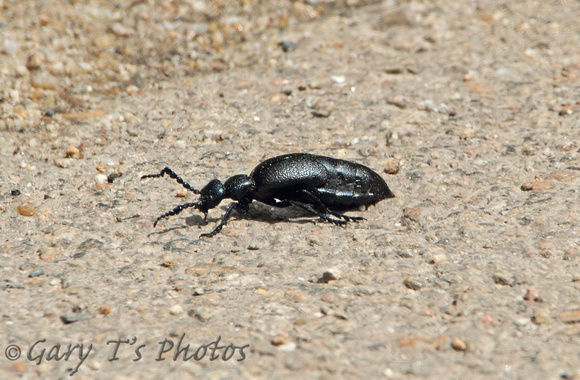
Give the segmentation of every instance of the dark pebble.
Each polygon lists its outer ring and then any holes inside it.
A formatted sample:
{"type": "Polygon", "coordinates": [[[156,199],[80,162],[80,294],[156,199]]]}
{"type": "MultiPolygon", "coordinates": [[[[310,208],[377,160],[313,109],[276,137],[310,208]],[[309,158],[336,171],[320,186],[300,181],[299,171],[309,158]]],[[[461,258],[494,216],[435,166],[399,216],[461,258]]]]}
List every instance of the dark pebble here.
{"type": "Polygon", "coordinates": [[[11,190],[11,195],[14,196],[20,196],[21,194],[20,190],[16,189],[12,189],[14,190],[11,190]]]}
{"type": "Polygon", "coordinates": [[[32,277],[37,277],[43,275],[45,273],[43,269],[41,268],[36,268],[29,273],[29,277],[34,278],[32,277]]]}
{"type": "Polygon", "coordinates": [[[404,71],[405,70],[401,67],[391,67],[393,68],[389,68],[385,69],[385,72],[388,74],[402,74],[404,71]]]}
{"type": "Polygon", "coordinates": [[[515,154],[517,153],[515,145],[508,145],[506,148],[505,155],[510,155],[515,154]]]}
{"type": "Polygon", "coordinates": [[[296,43],[290,41],[284,40],[283,40],[279,42],[279,46],[281,47],[284,52],[290,52],[296,50],[299,45],[296,43]]]}
{"type": "Polygon", "coordinates": [[[103,242],[97,239],[93,239],[91,238],[86,240],[79,245],[77,249],[79,250],[96,249],[101,249],[103,245],[103,242]]]}
{"type": "Polygon", "coordinates": [[[316,110],[312,112],[313,116],[323,118],[327,118],[330,116],[331,112],[331,110],[326,109],[322,109],[320,110],[316,110]]]}
{"type": "Polygon", "coordinates": [[[78,252],[73,255],[72,256],[73,259],[77,259],[81,258],[87,254],[87,250],[78,252]]]}
{"type": "Polygon", "coordinates": [[[412,181],[416,181],[421,180],[423,176],[423,172],[421,171],[415,171],[413,172],[407,173],[407,178],[412,181]]]}
{"type": "Polygon", "coordinates": [[[69,324],[89,319],[88,315],[84,313],[80,313],[70,312],[71,313],[66,313],[60,316],[61,319],[63,323],[68,324],[69,324]]]}

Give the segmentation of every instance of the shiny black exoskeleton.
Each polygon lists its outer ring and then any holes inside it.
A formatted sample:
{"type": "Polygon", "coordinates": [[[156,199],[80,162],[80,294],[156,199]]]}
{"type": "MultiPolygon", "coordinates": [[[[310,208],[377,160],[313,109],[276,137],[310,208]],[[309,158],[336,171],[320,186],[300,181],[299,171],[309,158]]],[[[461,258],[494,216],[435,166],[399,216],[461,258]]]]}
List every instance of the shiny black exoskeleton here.
{"type": "Polygon", "coordinates": [[[212,180],[200,191],[192,187],[168,167],[164,168],[159,174],[145,175],[140,178],[162,177],[167,174],[188,189],[200,195],[199,201],[180,205],[156,219],[154,227],[160,219],[178,214],[186,208],[194,207],[204,214],[204,221],[207,220],[208,211],[218,206],[224,198],[233,199],[219,224],[214,230],[200,236],[211,237],[218,233],[227,222],[234,208],[243,213],[247,212],[253,200],[277,207],[299,206],[326,221],[341,225],[351,221],[363,220],[365,218],[343,215],[342,211],[375,204],[383,199],[395,197],[381,176],[366,166],[343,160],[304,153],[296,153],[273,157],[259,164],[250,175],[235,175],[223,183],[216,179],[212,180]]]}

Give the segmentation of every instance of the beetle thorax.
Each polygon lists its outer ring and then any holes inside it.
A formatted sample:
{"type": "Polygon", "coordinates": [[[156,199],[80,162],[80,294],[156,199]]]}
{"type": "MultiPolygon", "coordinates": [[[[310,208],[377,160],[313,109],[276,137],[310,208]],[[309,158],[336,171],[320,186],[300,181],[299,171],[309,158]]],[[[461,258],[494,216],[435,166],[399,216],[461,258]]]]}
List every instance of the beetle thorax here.
{"type": "Polygon", "coordinates": [[[225,197],[230,198],[239,202],[244,203],[250,203],[253,199],[253,193],[255,188],[255,184],[251,177],[242,174],[233,176],[227,180],[226,180],[224,185],[225,189],[225,197]]]}

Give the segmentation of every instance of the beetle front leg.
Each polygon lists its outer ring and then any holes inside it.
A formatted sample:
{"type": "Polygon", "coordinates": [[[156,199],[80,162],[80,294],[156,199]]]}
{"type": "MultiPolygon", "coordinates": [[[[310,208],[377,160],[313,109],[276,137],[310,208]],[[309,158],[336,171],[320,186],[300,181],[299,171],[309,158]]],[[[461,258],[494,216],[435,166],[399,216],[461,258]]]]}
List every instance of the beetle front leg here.
{"type": "Polygon", "coordinates": [[[229,206],[227,210],[223,216],[221,221],[211,232],[202,234],[201,233],[200,237],[212,237],[219,233],[224,226],[226,225],[229,218],[234,208],[244,213],[248,211],[249,205],[244,204],[236,202],[232,202],[229,206]]]}

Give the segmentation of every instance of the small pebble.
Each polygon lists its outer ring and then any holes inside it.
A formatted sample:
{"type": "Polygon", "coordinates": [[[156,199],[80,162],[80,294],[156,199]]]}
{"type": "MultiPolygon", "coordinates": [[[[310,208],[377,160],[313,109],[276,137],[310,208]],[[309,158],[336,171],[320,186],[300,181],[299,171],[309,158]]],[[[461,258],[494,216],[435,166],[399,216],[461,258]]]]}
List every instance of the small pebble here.
{"type": "Polygon", "coordinates": [[[438,112],[438,110],[433,101],[431,100],[425,100],[421,102],[420,102],[418,106],[418,109],[430,112],[438,112]]]}
{"type": "Polygon", "coordinates": [[[35,211],[35,209],[34,205],[28,202],[22,204],[17,207],[17,210],[20,215],[29,217],[34,215],[35,211]]]}
{"type": "Polygon", "coordinates": [[[132,35],[133,31],[127,27],[119,23],[115,23],[110,27],[110,31],[114,33],[116,36],[121,37],[127,37],[132,35]]]}
{"type": "Polygon", "coordinates": [[[464,129],[461,135],[461,139],[465,139],[463,140],[469,139],[475,137],[476,133],[474,129],[470,128],[465,128],[467,129],[464,129]]]}
{"type": "Polygon", "coordinates": [[[538,290],[538,289],[533,286],[531,286],[527,291],[525,295],[524,296],[524,300],[529,301],[541,302],[540,294],[538,290]]]}
{"type": "Polygon", "coordinates": [[[299,45],[296,43],[287,40],[283,40],[279,42],[279,46],[281,47],[284,52],[289,52],[293,51],[297,49],[299,45]]]}
{"type": "Polygon", "coordinates": [[[57,256],[62,254],[62,251],[58,250],[57,249],[52,247],[48,247],[39,254],[39,258],[44,261],[48,261],[52,260],[57,256]]]}
{"type": "Polygon", "coordinates": [[[406,227],[411,229],[415,229],[419,227],[421,223],[420,222],[420,213],[418,209],[416,208],[408,207],[403,209],[403,214],[401,218],[401,224],[406,227]]]}
{"type": "Polygon", "coordinates": [[[431,258],[431,263],[436,264],[438,264],[443,263],[447,261],[447,257],[445,254],[439,253],[441,254],[437,254],[433,255],[432,260],[431,258]]]}
{"type": "Polygon", "coordinates": [[[278,103],[283,101],[287,99],[288,97],[286,94],[282,93],[276,93],[271,96],[270,95],[269,101],[274,103],[278,103]]]}
{"type": "Polygon", "coordinates": [[[258,250],[260,249],[258,245],[254,244],[250,244],[247,248],[249,250],[258,250]]]}
{"type": "Polygon", "coordinates": [[[179,315],[183,312],[183,308],[179,305],[174,305],[169,309],[169,313],[174,316],[179,315]]]}
{"type": "Polygon", "coordinates": [[[496,284],[510,286],[515,282],[515,280],[512,274],[507,272],[498,272],[494,274],[493,273],[492,278],[493,280],[496,284]]]}
{"type": "Polygon", "coordinates": [[[324,283],[330,283],[328,282],[339,280],[342,274],[341,271],[335,268],[331,268],[324,271],[322,276],[319,282],[324,283]]]}
{"type": "Polygon", "coordinates": [[[107,315],[111,313],[111,307],[107,305],[100,305],[97,310],[99,314],[103,315],[107,315]]]}
{"type": "Polygon", "coordinates": [[[16,189],[12,189],[14,190],[11,190],[11,196],[17,197],[15,196],[20,196],[21,194],[20,190],[16,189]]]}
{"type": "Polygon", "coordinates": [[[66,159],[62,158],[56,158],[54,161],[55,165],[60,168],[69,168],[71,165],[70,161],[66,159]]]}
{"type": "Polygon", "coordinates": [[[326,118],[329,117],[332,111],[331,109],[320,109],[312,112],[313,116],[322,118],[326,118]]]}
{"type": "Polygon", "coordinates": [[[554,183],[550,181],[536,181],[532,182],[528,182],[521,185],[521,190],[524,191],[541,191],[550,189],[554,187],[554,183]]]}
{"type": "Polygon", "coordinates": [[[550,323],[552,320],[549,310],[543,308],[539,308],[534,310],[534,314],[532,318],[533,322],[538,325],[550,323]]]}
{"type": "Polygon", "coordinates": [[[312,112],[313,116],[323,118],[328,118],[332,112],[334,108],[334,103],[330,102],[326,102],[328,103],[317,104],[312,112]]]}
{"type": "Polygon", "coordinates": [[[409,289],[417,291],[424,287],[424,283],[418,278],[413,276],[408,276],[404,281],[404,285],[409,289]]]}
{"type": "Polygon", "coordinates": [[[465,351],[467,350],[467,346],[465,342],[459,338],[455,337],[452,338],[451,347],[457,351],[465,351]]]}
{"type": "Polygon", "coordinates": [[[517,319],[513,322],[518,326],[526,326],[528,324],[529,320],[525,318],[520,318],[518,319],[517,319]]]}
{"type": "Polygon", "coordinates": [[[298,289],[296,289],[291,288],[285,291],[284,298],[286,299],[295,302],[303,302],[307,300],[308,298],[307,294],[303,291],[298,289]]]}
{"type": "Polygon", "coordinates": [[[119,173],[112,173],[107,176],[107,183],[113,183],[115,179],[121,176],[119,173]]]}
{"type": "Polygon", "coordinates": [[[404,73],[404,68],[402,67],[396,66],[398,67],[392,67],[385,69],[385,73],[390,74],[396,75],[404,73]]]}
{"type": "Polygon", "coordinates": [[[384,172],[391,175],[397,174],[400,170],[400,165],[398,161],[394,158],[388,158],[384,163],[384,172]]]}
{"type": "Polygon", "coordinates": [[[188,316],[193,317],[199,321],[202,322],[206,322],[210,320],[212,316],[210,312],[205,309],[193,309],[188,312],[188,316]]]}
{"type": "Polygon", "coordinates": [[[50,90],[56,90],[59,86],[59,80],[54,76],[46,72],[42,72],[34,71],[30,76],[30,83],[32,87],[50,90]]]}
{"type": "Polygon", "coordinates": [[[337,75],[335,76],[331,76],[331,80],[335,82],[340,84],[345,82],[346,81],[346,77],[342,75],[337,75]]]}
{"type": "Polygon", "coordinates": [[[394,95],[396,96],[386,98],[386,103],[390,105],[393,105],[401,109],[405,109],[407,106],[407,102],[404,96],[400,95],[394,95]]]}
{"type": "Polygon", "coordinates": [[[32,54],[27,58],[26,67],[30,71],[38,69],[43,64],[46,59],[45,55],[40,52],[36,52],[32,54]]]}
{"type": "Polygon", "coordinates": [[[61,319],[63,323],[68,324],[89,319],[88,315],[84,313],[79,313],[69,312],[71,313],[66,313],[60,316],[60,320],[61,319]]]}
{"type": "Polygon", "coordinates": [[[287,333],[277,333],[272,339],[271,343],[275,346],[280,346],[289,342],[289,337],[287,333]]]}
{"type": "Polygon", "coordinates": [[[74,145],[70,145],[67,149],[65,153],[66,157],[80,157],[80,150],[76,147],[74,145]]]}
{"type": "Polygon", "coordinates": [[[294,352],[297,346],[295,342],[288,342],[288,343],[278,346],[278,350],[282,352],[294,352]]]}
{"type": "Polygon", "coordinates": [[[36,277],[43,275],[45,273],[43,269],[41,268],[36,268],[29,273],[29,277],[33,278],[36,277]]]}
{"type": "Polygon", "coordinates": [[[199,296],[204,294],[204,288],[202,287],[195,287],[192,292],[193,295],[195,296],[199,296]]]}
{"type": "Polygon", "coordinates": [[[95,182],[97,186],[98,187],[106,185],[108,183],[108,179],[106,175],[102,174],[97,174],[94,178],[95,182]]]}
{"type": "Polygon", "coordinates": [[[175,256],[175,255],[170,252],[166,252],[162,257],[163,264],[164,266],[169,268],[173,267],[178,263],[178,259],[175,256]]]}
{"type": "Polygon", "coordinates": [[[580,323],[580,309],[575,309],[577,310],[565,311],[560,313],[559,315],[559,319],[564,323],[572,324],[573,323],[580,323]]]}
{"type": "Polygon", "coordinates": [[[182,197],[180,198],[186,197],[187,193],[187,189],[183,188],[182,188],[177,191],[177,197],[182,197]]]}

